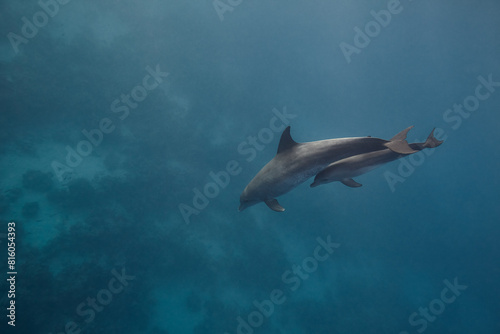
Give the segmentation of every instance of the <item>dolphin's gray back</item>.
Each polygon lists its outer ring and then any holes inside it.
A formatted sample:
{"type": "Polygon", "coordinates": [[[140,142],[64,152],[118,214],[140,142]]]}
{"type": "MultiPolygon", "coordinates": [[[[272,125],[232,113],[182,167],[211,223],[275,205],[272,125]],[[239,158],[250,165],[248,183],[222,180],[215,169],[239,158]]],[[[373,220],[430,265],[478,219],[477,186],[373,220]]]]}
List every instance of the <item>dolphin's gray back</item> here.
{"type": "MultiPolygon", "coordinates": [[[[405,140],[407,133],[411,127],[401,132],[390,141],[383,140],[379,138],[365,137],[344,138],[323,140],[303,143],[298,143],[293,140],[290,134],[290,127],[286,127],[282,134],[276,156],[260,170],[245,188],[240,197],[241,209],[263,200],[271,209],[278,211],[284,210],[274,198],[286,193],[313,176],[317,174],[329,165],[343,159],[353,156],[380,151],[390,151],[394,153],[397,159],[399,153],[414,152],[405,140]]],[[[391,159],[392,155],[385,156],[377,156],[377,159],[391,159]]]]}
{"type": "Polygon", "coordinates": [[[349,157],[333,163],[329,165],[318,173],[315,179],[329,178],[334,174],[342,170],[351,171],[350,177],[358,176],[376,168],[381,165],[398,159],[404,155],[399,154],[394,152],[389,149],[384,149],[376,151],[349,157]]]}
{"type": "Polygon", "coordinates": [[[384,145],[387,141],[378,138],[366,137],[357,137],[353,138],[347,138],[333,139],[302,143],[296,143],[285,150],[281,150],[267,165],[265,165],[248,185],[244,192],[246,194],[252,194],[256,197],[274,198],[286,193],[305,181],[315,175],[326,167],[331,163],[353,155],[361,154],[373,151],[387,149],[384,145]]]}

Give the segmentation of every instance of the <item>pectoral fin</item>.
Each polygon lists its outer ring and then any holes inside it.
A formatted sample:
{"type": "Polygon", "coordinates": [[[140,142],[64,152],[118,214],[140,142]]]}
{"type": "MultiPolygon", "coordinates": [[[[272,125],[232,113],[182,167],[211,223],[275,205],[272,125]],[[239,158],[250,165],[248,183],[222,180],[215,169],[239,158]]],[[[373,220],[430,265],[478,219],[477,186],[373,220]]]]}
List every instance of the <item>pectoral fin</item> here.
{"type": "Polygon", "coordinates": [[[284,208],[280,205],[276,199],[268,199],[270,200],[266,200],[265,203],[268,207],[274,211],[278,212],[282,212],[285,211],[285,208],[284,208]]]}
{"type": "Polygon", "coordinates": [[[363,185],[355,181],[351,178],[347,179],[344,179],[340,181],[345,185],[353,188],[360,187],[363,185]]]}

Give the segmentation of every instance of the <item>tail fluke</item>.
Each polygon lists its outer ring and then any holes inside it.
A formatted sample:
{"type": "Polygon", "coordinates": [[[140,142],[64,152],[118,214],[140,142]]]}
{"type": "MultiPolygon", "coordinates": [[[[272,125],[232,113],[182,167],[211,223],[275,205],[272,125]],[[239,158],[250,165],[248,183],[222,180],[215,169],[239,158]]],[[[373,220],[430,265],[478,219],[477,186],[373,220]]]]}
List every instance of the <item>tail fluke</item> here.
{"type": "Polygon", "coordinates": [[[436,129],[433,129],[426,140],[423,146],[425,148],[434,148],[440,146],[443,142],[444,141],[437,140],[434,136],[434,130],[436,129]]]}
{"type": "Polygon", "coordinates": [[[384,145],[392,151],[399,154],[411,154],[417,152],[417,150],[415,150],[408,144],[406,140],[407,134],[413,127],[414,126],[411,126],[396,135],[388,142],[384,145]]]}

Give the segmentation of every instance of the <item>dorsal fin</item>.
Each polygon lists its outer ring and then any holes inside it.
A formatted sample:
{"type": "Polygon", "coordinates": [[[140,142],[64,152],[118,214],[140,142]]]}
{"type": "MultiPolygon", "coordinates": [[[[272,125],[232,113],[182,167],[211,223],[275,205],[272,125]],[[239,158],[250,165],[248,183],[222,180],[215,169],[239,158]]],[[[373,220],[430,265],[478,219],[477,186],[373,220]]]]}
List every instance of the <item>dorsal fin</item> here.
{"type": "Polygon", "coordinates": [[[279,154],[299,144],[293,140],[290,133],[290,126],[288,126],[282,133],[278,148],[277,154],[279,154]]]}
{"type": "Polygon", "coordinates": [[[411,126],[406,129],[402,131],[397,134],[392,138],[391,137],[390,141],[397,141],[406,140],[407,134],[414,126],[411,126]]]}

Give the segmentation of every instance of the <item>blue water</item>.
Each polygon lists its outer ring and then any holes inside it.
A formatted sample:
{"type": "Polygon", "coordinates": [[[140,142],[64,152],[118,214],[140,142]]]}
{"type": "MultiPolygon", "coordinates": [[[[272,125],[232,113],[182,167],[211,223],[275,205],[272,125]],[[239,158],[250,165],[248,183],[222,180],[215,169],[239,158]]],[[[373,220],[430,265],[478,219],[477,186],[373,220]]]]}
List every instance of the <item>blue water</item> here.
{"type": "Polygon", "coordinates": [[[131,1],[3,0],[0,4],[0,250],[0,285],[1,333],[247,333],[500,333],[499,189],[500,96],[500,3],[494,0],[470,1],[391,0],[387,1],[251,1],[245,0],[131,1]],[[338,182],[309,188],[312,179],[277,199],[287,211],[277,214],[261,203],[238,213],[239,195],[256,173],[275,155],[282,130],[289,125],[294,139],[301,142],[333,138],[368,136],[388,139],[412,124],[408,142],[422,142],[434,127],[444,145],[388,164],[355,179],[364,186],[352,189],[338,182]],[[8,283],[8,227],[9,222],[15,223],[15,285],[8,283]],[[7,308],[15,301],[14,319],[7,308]]]}

